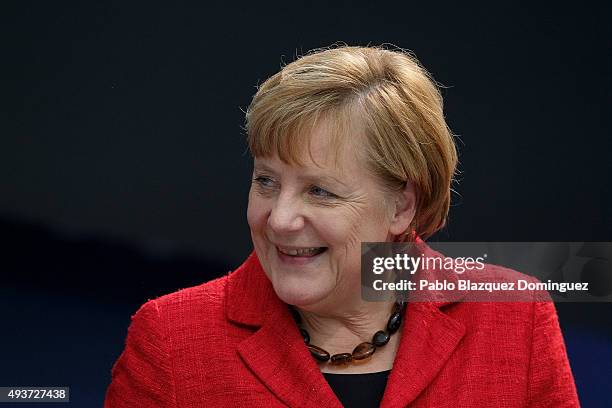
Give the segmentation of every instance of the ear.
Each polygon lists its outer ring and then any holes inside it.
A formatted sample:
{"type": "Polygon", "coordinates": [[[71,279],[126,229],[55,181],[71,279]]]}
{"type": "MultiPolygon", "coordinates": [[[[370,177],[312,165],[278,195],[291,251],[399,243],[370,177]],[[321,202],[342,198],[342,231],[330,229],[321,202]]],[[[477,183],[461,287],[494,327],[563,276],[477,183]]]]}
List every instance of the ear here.
{"type": "Polygon", "coordinates": [[[393,212],[389,232],[394,235],[400,235],[407,231],[411,224],[416,214],[416,193],[413,184],[409,181],[407,181],[404,187],[399,191],[395,193],[393,212]]]}

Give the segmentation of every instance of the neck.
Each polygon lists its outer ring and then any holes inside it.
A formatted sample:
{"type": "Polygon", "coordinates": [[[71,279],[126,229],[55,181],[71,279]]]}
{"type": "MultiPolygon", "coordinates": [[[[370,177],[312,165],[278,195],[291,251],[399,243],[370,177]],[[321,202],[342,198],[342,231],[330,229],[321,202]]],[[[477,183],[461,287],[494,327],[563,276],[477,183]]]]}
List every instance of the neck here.
{"type": "Polygon", "coordinates": [[[323,348],[333,354],[345,352],[351,352],[356,345],[362,342],[371,342],[374,333],[385,328],[393,307],[394,301],[382,302],[366,302],[361,300],[350,306],[329,311],[313,310],[307,310],[297,307],[302,317],[302,324],[311,336],[311,343],[323,348]]]}

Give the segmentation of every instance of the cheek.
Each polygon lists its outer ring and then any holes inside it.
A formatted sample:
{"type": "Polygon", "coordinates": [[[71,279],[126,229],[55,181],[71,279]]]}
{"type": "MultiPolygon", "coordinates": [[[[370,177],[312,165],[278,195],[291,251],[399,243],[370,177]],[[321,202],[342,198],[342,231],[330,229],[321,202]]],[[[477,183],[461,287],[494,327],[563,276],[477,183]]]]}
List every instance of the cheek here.
{"type": "Polygon", "coordinates": [[[257,231],[262,229],[265,227],[267,220],[266,213],[267,215],[267,209],[265,201],[255,195],[251,193],[249,196],[247,211],[247,220],[250,227],[252,231],[257,231]]]}
{"type": "Polygon", "coordinates": [[[356,245],[359,245],[360,227],[359,218],[352,213],[346,211],[330,217],[320,217],[320,228],[327,242],[339,250],[346,251],[350,248],[356,245]]]}
{"type": "Polygon", "coordinates": [[[370,241],[377,242],[386,240],[388,229],[388,221],[384,212],[379,207],[358,208],[352,209],[329,219],[324,228],[329,232],[330,242],[334,242],[338,248],[341,248],[347,252],[361,251],[361,243],[370,241]]]}

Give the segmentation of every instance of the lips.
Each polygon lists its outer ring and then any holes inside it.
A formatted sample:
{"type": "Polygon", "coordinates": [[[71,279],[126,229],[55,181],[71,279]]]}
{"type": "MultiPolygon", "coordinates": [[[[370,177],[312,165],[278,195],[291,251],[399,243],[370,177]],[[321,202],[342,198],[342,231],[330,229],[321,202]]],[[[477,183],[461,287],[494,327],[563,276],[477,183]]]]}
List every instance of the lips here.
{"type": "Polygon", "coordinates": [[[277,246],[277,250],[281,253],[288,256],[295,257],[313,257],[318,255],[324,252],[328,247],[293,247],[277,246]]]}

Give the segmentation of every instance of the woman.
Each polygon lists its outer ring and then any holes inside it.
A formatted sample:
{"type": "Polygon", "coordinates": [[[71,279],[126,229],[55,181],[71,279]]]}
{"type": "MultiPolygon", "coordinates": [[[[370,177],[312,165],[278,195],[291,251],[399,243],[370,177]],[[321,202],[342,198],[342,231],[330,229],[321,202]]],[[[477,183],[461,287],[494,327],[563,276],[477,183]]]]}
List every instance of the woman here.
{"type": "Polygon", "coordinates": [[[453,139],[444,120],[441,95],[425,70],[412,57],[400,51],[363,47],[341,47],[312,53],[284,67],[260,87],[247,112],[248,145],[255,161],[247,217],[255,250],[239,268],[225,277],[146,302],[132,319],[124,351],[114,366],[105,407],[254,407],[427,406],[578,406],[577,396],[553,305],[549,303],[473,303],[447,302],[426,303],[366,302],[361,298],[360,279],[361,242],[414,241],[432,256],[437,255],[422,242],[443,226],[449,209],[451,184],[457,160],[453,139]]]}

